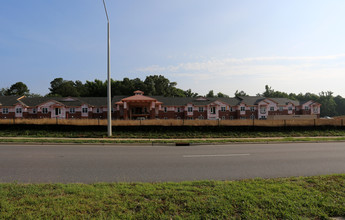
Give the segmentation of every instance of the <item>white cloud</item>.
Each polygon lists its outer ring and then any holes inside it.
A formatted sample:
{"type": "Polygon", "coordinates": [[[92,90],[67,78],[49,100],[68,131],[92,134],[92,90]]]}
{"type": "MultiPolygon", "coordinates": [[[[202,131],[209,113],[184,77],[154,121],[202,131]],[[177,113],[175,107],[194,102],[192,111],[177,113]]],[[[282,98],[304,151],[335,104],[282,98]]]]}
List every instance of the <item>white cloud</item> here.
{"type": "MultiPolygon", "coordinates": [[[[277,89],[284,88],[293,92],[301,92],[310,91],[315,92],[325,90],[325,85],[331,86],[328,90],[333,90],[343,94],[345,93],[341,87],[335,89],[332,85],[340,84],[334,82],[345,81],[345,54],[336,54],[338,55],[320,56],[296,57],[263,57],[241,58],[227,58],[217,59],[213,58],[205,61],[180,63],[175,65],[162,66],[156,65],[137,69],[137,71],[144,72],[148,74],[165,74],[168,78],[172,77],[181,85],[188,86],[197,91],[201,89],[208,90],[222,88],[229,88],[229,82],[236,83],[236,87],[245,90],[253,90],[252,85],[249,89],[249,85],[257,84],[257,88],[253,88],[258,92],[262,92],[262,89],[265,84],[277,85],[277,89]]],[[[231,91],[221,91],[230,94],[234,93],[231,91]]]]}
{"type": "Polygon", "coordinates": [[[253,65],[253,63],[260,66],[264,63],[257,63],[259,62],[270,63],[277,61],[294,61],[298,62],[299,61],[304,62],[308,61],[309,62],[319,62],[323,60],[333,60],[345,57],[345,54],[336,54],[338,55],[320,56],[316,56],[294,57],[278,57],[280,56],[272,57],[262,57],[240,58],[226,58],[220,59],[212,58],[206,61],[200,62],[192,62],[182,63],[175,65],[164,66],[154,65],[137,69],[137,71],[148,72],[173,72],[185,70],[190,71],[216,71],[214,72],[222,71],[231,67],[234,65],[253,65]]]}

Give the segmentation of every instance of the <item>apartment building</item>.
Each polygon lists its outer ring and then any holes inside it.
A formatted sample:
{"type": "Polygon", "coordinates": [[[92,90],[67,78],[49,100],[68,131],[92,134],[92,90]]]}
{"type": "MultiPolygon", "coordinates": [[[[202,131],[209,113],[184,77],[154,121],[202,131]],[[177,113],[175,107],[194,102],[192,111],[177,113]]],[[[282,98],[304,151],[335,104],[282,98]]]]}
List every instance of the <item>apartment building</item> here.
{"type": "MultiPolygon", "coordinates": [[[[268,98],[257,96],[243,96],[230,98],[180,97],[145,96],[142,91],[135,91],[133,96],[114,96],[112,99],[112,115],[113,119],[122,119],[126,120],[135,119],[176,119],[199,120],[219,120],[252,119],[266,119],[272,115],[310,115],[319,118],[320,114],[320,104],[311,100],[304,102],[292,100],[285,98],[268,98]]],[[[106,97],[36,97],[30,98],[26,97],[2,96],[0,99],[0,118],[59,118],[63,119],[82,118],[107,118],[107,101],[106,97]]]]}

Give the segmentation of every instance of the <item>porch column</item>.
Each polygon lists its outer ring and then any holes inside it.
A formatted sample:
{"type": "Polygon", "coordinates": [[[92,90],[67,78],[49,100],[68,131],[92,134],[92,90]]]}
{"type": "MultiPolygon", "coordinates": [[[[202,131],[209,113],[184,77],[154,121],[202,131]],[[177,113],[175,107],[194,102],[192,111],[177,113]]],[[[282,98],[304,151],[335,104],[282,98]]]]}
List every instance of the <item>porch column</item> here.
{"type": "Polygon", "coordinates": [[[128,115],[127,102],[124,102],[124,106],[123,104],[124,108],[124,119],[127,120],[128,120],[128,115]]]}
{"type": "Polygon", "coordinates": [[[151,102],[150,113],[150,119],[155,119],[155,102],[151,102]]]}

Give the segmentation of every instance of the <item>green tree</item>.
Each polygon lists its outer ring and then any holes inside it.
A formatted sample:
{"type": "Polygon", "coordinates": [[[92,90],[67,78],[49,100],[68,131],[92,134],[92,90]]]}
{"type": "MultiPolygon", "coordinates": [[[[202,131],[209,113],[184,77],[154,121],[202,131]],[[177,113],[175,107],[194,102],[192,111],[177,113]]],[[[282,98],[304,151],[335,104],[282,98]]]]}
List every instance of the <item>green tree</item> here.
{"type": "Polygon", "coordinates": [[[187,89],[189,90],[184,91],[185,97],[197,97],[198,95],[198,93],[193,93],[191,89],[187,89]]]}
{"type": "Polygon", "coordinates": [[[337,115],[345,115],[345,99],[339,95],[335,97],[334,100],[336,104],[336,109],[337,115]]]}
{"type": "MultiPolygon", "coordinates": [[[[269,98],[290,98],[290,95],[284,92],[277,91],[273,90],[270,86],[266,85],[265,87],[265,91],[261,94],[257,94],[260,96],[263,96],[269,98]]],[[[292,93],[291,95],[293,95],[292,93]]]]}
{"type": "Polygon", "coordinates": [[[312,96],[310,100],[312,100],[316,101],[321,104],[321,109],[320,116],[333,116],[337,115],[337,110],[336,112],[337,105],[335,101],[333,96],[333,92],[329,91],[325,92],[320,92],[317,100],[316,97],[312,96]]]}
{"type": "Polygon", "coordinates": [[[96,79],[92,82],[93,81],[86,81],[86,84],[85,82],[84,87],[86,91],[85,96],[88,97],[106,97],[107,95],[107,82],[104,82],[100,80],[96,79]]]}
{"type": "Polygon", "coordinates": [[[144,89],[145,94],[155,96],[180,96],[184,95],[183,90],[177,89],[176,87],[177,83],[175,82],[170,82],[170,80],[161,75],[150,75],[152,76],[147,76],[144,82],[145,86],[145,91],[144,89]]]}
{"type": "Polygon", "coordinates": [[[9,95],[10,96],[14,95],[19,96],[27,95],[29,94],[29,90],[27,86],[28,85],[26,85],[22,82],[18,82],[12,85],[11,86],[5,93],[5,95],[9,95]]]}
{"type": "Polygon", "coordinates": [[[237,89],[234,95],[236,96],[234,97],[245,96],[250,96],[242,90],[239,92],[237,89]]]}
{"type": "Polygon", "coordinates": [[[217,95],[217,97],[222,98],[226,97],[227,99],[229,96],[220,92],[218,92],[217,95]]]}
{"type": "Polygon", "coordinates": [[[51,91],[48,95],[49,96],[58,96],[65,97],[69,96],[76,97],[80,96],[80,94],[77,88],[75,83],[72,81],[63,80],[63,78],[56,78],[49,84],[51,84],[51,88],[48,89],[51,91]]]}
{"type": "Polygon", "coordinates": [[[1,88],[0,91],[0,96],[5,96],[8,89],[4,88],[1,88]]]}
{"type": "Polygon", "coordinates": [[[212,91],[211,89],[207,95],[206,93],[206,97],[212,98],[215,97],[213,89],[212,91]]]}

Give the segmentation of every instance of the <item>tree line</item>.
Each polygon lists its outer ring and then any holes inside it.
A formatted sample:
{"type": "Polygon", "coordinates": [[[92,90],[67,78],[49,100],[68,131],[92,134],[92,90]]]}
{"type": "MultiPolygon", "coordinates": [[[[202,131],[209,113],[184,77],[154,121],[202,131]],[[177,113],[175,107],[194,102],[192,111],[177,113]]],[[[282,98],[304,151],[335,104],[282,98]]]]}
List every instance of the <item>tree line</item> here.
{"type": "MultiPolygon", "coordinates": [[[[122,80],[111,80],[111,84],[112,96],[120,95],[127,96],[133,95],[133,91],[138,90],[143,91],[146,95],[151,96],[182,97],[196,97],[200,96],[199,94],[194,92],[190,89],[184,90],[176,87],[177,83],[173,82],[161,75],[151,75],[142,80],[138,78],[133,79],[125,78],[122,80]]],[[[321,104],[321,116],[334,116],[345,115],[345,98],[339,95],[335,97],[331,91],[321,92],[317,94],[307,92],[306,94],[301,93],[297,94],[293,93],[288,93],[276,91],[266,84],[265,89],[262,93],[258,93],[257,96],[263,96],[269,98],[288,98],[293,100],[306,101],[312,100],[321,104]]],[[[49,93],[44,96],[51,97],[57,96],[62,97],[72,96],[71,97],[107,97],[107,81],[98,80],[82,82],[78,80],[74,81],[61,78],[55,78],[50,84],[49,93]]],[[[9,87],[0,89],[0,96],[11,96],[15,95],[19,96],[38,97],[42,95],[31,93],[27,86],[22,82],[17,82],[9,87]]],[[[220,92],[216,94],[211,89],[204,97],[229,97],[228,95],[220,92]]],[[[250,96],[245,92],[236,90],[234,96],[250,96]]]]}

